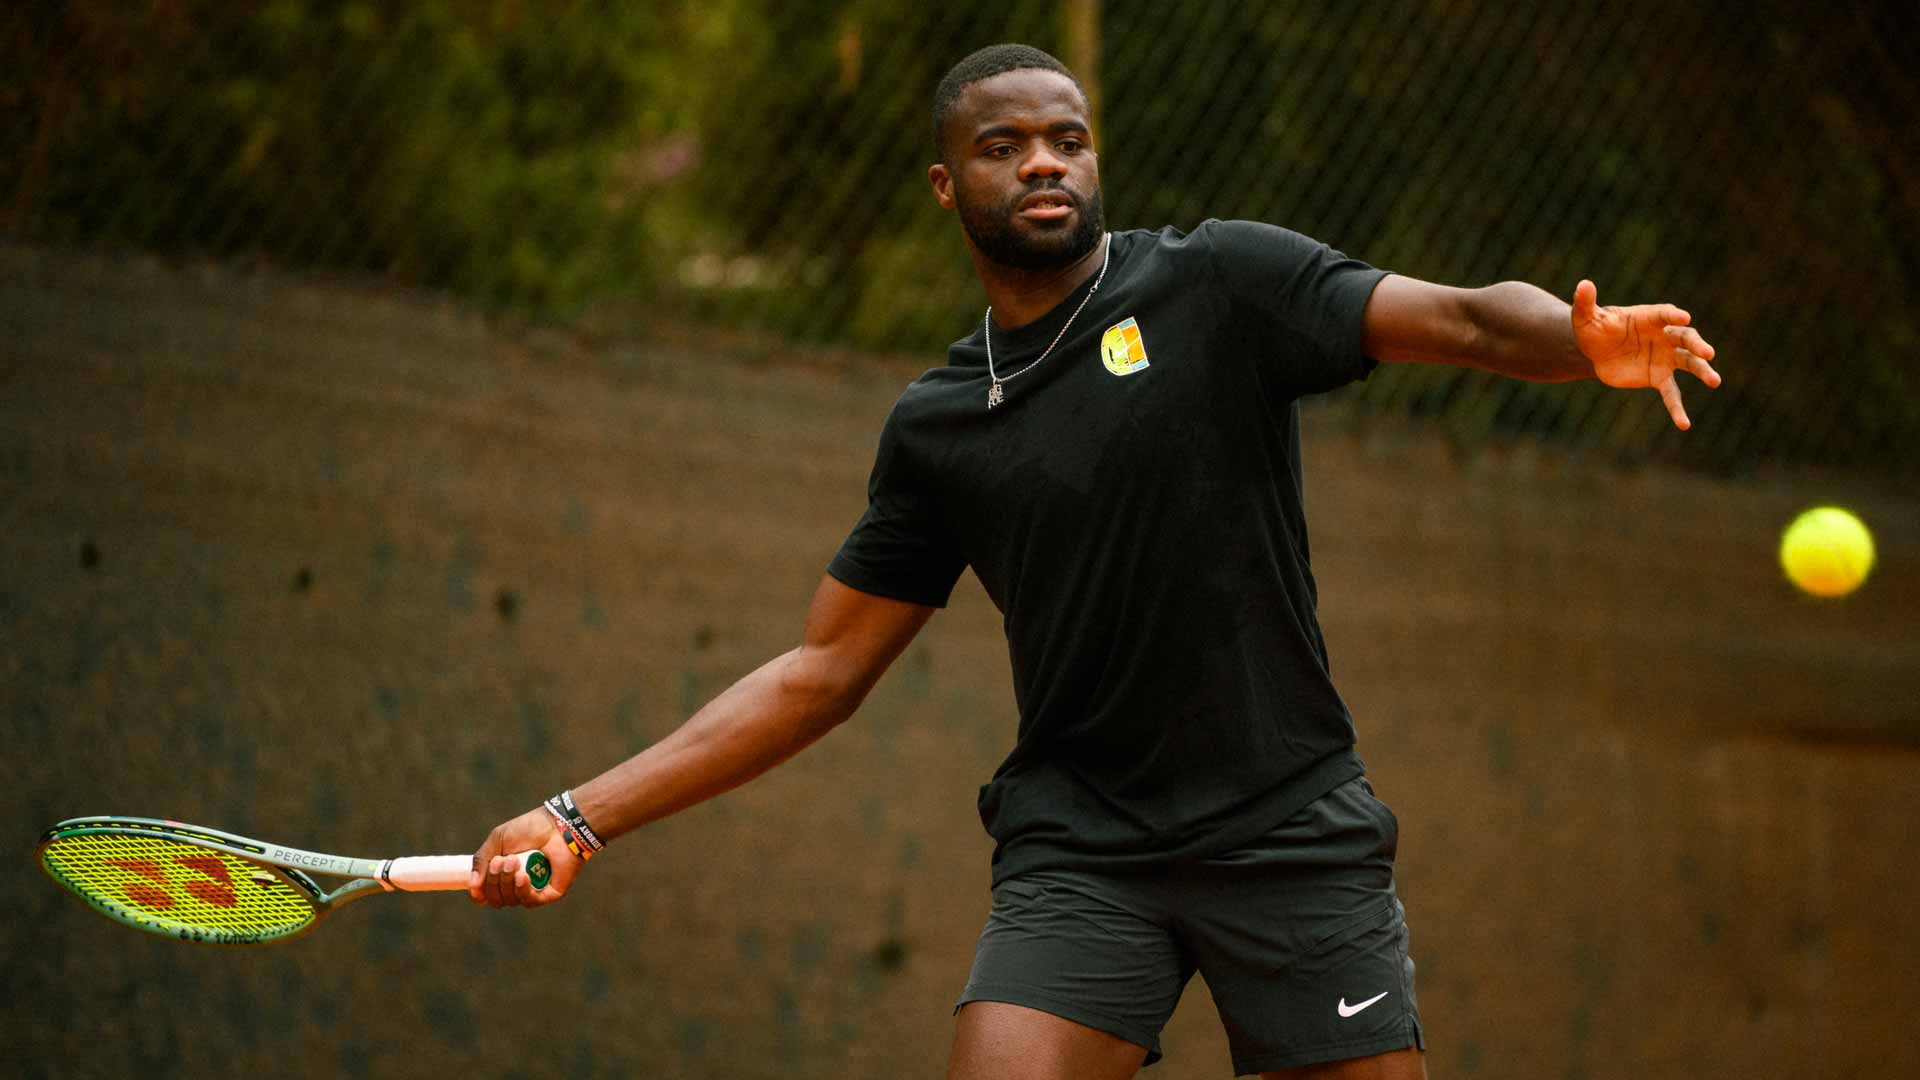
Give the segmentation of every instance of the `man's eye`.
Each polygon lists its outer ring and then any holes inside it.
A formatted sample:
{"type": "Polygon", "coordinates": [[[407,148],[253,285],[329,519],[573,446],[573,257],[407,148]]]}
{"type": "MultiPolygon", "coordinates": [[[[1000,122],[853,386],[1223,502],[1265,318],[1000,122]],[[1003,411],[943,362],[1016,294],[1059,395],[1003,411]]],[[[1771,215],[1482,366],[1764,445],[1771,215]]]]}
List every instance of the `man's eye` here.
{"type": "Polygon", "coordinates": [[[1056,144],[1057,148],[1065,153],[1076,153],[1084,148],[1082,143],[1076,139],[1065,139],[1056,144]]]}
{"type": "Polygon", "coordinates": [[[1013,153],[1013,147],[1005,144],[1001,144],[990,147],[986,150],[986,156],[993,157],[1004,157],[1013,153]]]}

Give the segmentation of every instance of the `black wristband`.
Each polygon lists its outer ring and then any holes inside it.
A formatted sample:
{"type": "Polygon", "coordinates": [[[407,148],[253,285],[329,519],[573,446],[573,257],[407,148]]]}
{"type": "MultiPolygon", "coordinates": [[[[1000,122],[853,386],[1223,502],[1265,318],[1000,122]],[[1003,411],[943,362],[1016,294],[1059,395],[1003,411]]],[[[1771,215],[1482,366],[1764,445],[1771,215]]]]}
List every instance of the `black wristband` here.
{"type": "Polygon", "coordinates": [[[570,790],[566,790],[548,800],[547,804],[550,811],[558,818],[566,822],[572,829],[574,833],[587,848],[596,853],[603,849],[605,845],[584,819],[573,799],[570,790]]]}
{"type": "Polygon", "coordinates": [[[586,847],[568,821],[557,809],[557,801],[551,800],[542,805],[552,819],[556,831],[569,851],[584,863],[588,861],[597,853],[593,850],[586,847]]]}

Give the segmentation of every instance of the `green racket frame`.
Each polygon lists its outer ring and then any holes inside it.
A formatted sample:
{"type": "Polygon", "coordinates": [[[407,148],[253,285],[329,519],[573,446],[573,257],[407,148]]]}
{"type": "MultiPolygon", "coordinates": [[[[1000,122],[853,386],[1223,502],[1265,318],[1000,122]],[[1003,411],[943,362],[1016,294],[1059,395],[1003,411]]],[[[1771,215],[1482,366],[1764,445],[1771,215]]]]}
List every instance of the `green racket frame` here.
{"type": "MultiPolygon", "coordinates": [[[[421,856],[379,860],[347,857],[297,849],[177,821],[126,816],[97,816],[71,819],[56,824],[40,838],[35,858],[47,875],[102,914],[138,930],[197,943],[245,945],[289,941],[308,934],[327,913],[349,902],[389,891],[464,891],[470,866],[469,856],[421,856]],[[255,883],[271,887],[256,875],[263,873],[286,884],[312,912],[304,921],[265,931],[189,925],[118,901],[81,880],[83,875],[63,861],[64,843],[88,837],[125,837],[161,840],[234,856],[251,866],[255,883]],[[312,874],[351,878],[332,890],[321,887],[312,874]]],[[[535,888],[543,888],[552,874],[546,854],[536,850],[522,853],[524,865],[535,888]]]]}

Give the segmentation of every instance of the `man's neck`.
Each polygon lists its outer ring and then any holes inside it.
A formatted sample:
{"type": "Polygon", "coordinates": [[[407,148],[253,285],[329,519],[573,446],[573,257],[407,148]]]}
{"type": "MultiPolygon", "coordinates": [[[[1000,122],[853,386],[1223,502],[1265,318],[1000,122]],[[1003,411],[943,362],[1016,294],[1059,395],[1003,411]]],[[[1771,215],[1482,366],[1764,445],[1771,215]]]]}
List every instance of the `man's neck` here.
{"type": "Polygon", "coordinates": [[[1004,329],[1014,329],[1032,322],[1050,312],[1101,268],[1108,241],[1103,233],[1100,241],[1081,257],[1065,265],[1031,270],[1012,268],[991,261],[978,250],[969,245],[976,272],[985,290],[995,323],[1004,329]]]}

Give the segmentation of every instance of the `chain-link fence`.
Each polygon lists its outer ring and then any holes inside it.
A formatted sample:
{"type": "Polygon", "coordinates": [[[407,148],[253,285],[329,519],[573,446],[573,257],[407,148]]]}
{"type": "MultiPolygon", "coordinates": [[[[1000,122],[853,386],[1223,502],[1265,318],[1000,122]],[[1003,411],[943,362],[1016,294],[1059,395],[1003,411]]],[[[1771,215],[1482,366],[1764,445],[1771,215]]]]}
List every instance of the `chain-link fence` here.
{"type": "Polygon", "coordinates": [[[1249,217],[1291,226],[1387,269],[1459,285],[1521,277],[1566,296],[1581,275],[1597,279],[1603,300],[1681,302],[1720,348],[1727,387],[1688,395],[1696,430],[1679,436],[1652,402],[1589,385],[1540,387],[1448,369],[1392,368],[1339,398],[1355,414],[1429,417],[1465,441],[1524,433],[1611,455],[1738,471],[1762,463],[1857,466],[1906,473],[1920,457],[1920,329],[1907,303],[1920,283],[1920,38],[1906,3],[1511,4],[1491,2],[1247,4],[1104,0],[970,2],[721,0],[644,4],[152,0],[118,3],[48,0],[0,15],[0,226],[28,242],[264,256],[282,264],[360,270],[547,317],[689,318],[867,349],[937,351],[969,328],[981,305],[954,225],[927,193],[930,91],[948,64],[983,43],[1022,39],[1052,50],[1080,72],[1094,99],[1109,220],[1116,227],[1192,226],[1206,217],[1249,217]]]}

